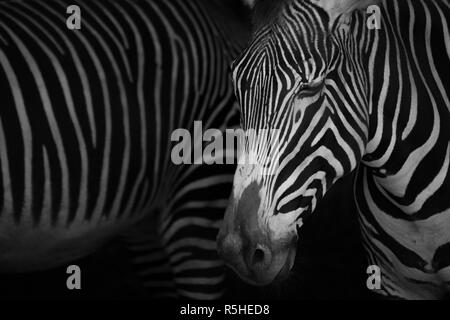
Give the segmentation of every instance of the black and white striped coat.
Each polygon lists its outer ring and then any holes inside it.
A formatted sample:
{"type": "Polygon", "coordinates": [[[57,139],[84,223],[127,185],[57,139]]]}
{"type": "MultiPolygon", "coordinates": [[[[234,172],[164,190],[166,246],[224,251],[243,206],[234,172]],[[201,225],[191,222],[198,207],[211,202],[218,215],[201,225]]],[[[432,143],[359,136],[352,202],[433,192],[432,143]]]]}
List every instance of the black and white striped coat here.
{"type": "Polygon", "coordinates": [[[168,255],[171,272],[176,276],[179,295],[197,298],[213,298],[218,296],[223,278],[221,263],[215,253],[215,235],[225,207],[233,172],[232,166],[175,166],[171,160],[171,133],[179,127],[191,130],[195,120],[203,121],[205,130],[209,127],[223,129],[235,120],[234,96],[227,67],[246,40],[246,28],[224,2],[203,0],[189,1],[176,0],[70,1],[63,0],[43,1],[8,0],[0,2],[0,271],[28,271],[56,266],[85,255],[113,237],[124,233],[131,236],[129,242],[137,255],[136,262],[145,276],[158,260],[152,258],[153,248],[159,248],[157,255],[168,255]],[[66,27],[67,7],[76,4],[81,10],[81,30],[70,30],[66,27]],[[156,245],[147,242],[156,239],[156,245]]]}
{"type": "MultiPolygon", "coordinates": [[[[234,64],[233,73],[244,129],[270,127],[280,130],[279,163],[269,175],[260,176],[250,166],[237,168],[232,199],[219,240],[219,249],[226,260],[247,280],[261,284],[269,282],[292,266],[298,232],[331,186],[341,177],[357,170],[355,197],[359,210],[363,236],[371,264],[381,267],[381,293],[399,298],[439,298],[450,290],[450,90],[450,4],[448,0],[360,0],[287,0],[276,2],[261,0],[256,2],[256,29],[251,43],[234,64]],[[378,28],[372,26],[373,12],[379,15],[378,28]]],[[[257,153],[264,145],[262,140],[247,151],[257,153]]]]}

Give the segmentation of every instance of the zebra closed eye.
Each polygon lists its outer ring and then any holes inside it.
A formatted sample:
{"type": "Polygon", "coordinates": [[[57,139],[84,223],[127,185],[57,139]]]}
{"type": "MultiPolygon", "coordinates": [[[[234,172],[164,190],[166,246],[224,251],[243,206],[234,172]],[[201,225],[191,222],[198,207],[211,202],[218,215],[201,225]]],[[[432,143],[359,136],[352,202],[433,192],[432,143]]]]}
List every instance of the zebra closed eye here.
{"type": "Polygon", "coordinates": [[[324,80],[322,79],[317,79],[307,83],[301,83],[298,90],[297,95],[298,98],[309,97],[316,95],[321,92],[324,87],[324,80]]]}

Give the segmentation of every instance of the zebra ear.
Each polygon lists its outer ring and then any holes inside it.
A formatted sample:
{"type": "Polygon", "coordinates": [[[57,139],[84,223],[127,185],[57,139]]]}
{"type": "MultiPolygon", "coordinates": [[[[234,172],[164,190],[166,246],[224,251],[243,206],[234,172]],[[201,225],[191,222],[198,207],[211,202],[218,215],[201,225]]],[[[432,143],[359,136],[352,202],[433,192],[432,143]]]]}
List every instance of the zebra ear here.
{"type": "Polygon", "coordinates": [[[334,24],[337,18],[342,17],[347,17],[356,10],[360,10],[367,11],[368,8],[373,5],[378,5],[382,0],[311,0],[311,2],[321,7],[329,14],[330,20],[330,27],[334,24]]]}

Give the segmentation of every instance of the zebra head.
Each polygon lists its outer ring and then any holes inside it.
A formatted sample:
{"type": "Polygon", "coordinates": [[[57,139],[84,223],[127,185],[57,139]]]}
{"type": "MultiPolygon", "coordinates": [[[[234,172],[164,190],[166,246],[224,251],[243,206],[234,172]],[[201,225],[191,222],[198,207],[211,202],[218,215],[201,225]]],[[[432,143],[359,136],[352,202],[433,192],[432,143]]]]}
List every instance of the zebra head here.
{"type": "MultiPolygon", "coordinates": [[[[289,273],[295,259],[297,238],[300,228],[315,209],[326,192],[336,181],[356,168],[363,155],[368,133],[366,87],[366,79],[360,71],[363,63],[357,53],[358,43],[353,42],[355,26],[366,22],[366,9],[375,1],[347,0],[261,0],[255,4],[256,30],[249,46],[233,64],[232,71],[236,94],[241,108],[241,125],[244,130],[259,130],[263,128],[276,128],[279,132],[277,151],[278,163],[270,165],[264,174],[253,164],[240,164],[235,175],[233,191],[222,228],[218,237],[218,250],[223,258],[244,280],[257,285],[265,285],[289,273]]],[[[263,159],[266,153],[266,139],[256,139],[245,146],[245,154],[255,154],[263,159]]]]}

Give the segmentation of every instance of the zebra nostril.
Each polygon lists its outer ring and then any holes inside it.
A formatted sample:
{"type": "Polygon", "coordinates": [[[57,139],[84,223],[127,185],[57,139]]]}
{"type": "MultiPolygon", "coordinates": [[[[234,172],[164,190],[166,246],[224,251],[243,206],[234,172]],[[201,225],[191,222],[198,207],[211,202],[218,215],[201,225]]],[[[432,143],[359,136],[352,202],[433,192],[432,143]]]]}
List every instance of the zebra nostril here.
{"type": "Polygon", "coordinates": [[[267,248],[263,246],[256,246],[258,247],[254,250],[251,262],[252,262],[252,267],[255,268],[263,268],[270,264],[271,258],[271,254],[268,248],[267,248]]]}
{"type": "Polygon", "coordinates": [[[264,251],[262,249],[258,248],[257,248],[254,253],[253,259],[253,263],[256,264],[260,263],[264,261],[264,251]]]}

